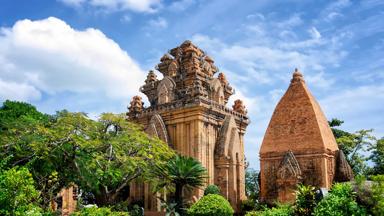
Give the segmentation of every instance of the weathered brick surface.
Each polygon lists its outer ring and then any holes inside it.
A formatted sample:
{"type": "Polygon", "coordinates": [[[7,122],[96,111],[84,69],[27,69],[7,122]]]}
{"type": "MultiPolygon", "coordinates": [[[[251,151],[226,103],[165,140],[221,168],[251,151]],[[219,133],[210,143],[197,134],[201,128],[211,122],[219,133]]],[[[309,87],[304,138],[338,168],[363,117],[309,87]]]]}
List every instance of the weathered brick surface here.
{"type": "Polygon", "coordinates": [[[260,150],[261,170],[261,199],[267,202],[273,202],[277,200],[283,202],[292,202],[294,198],[292,194],[295,188],[297,183],[303,183],[321,187],[330,188],[335,174],[335,155],[338,150],[337,144],[325,116],[322,111],[319,105],[310,92],[307,87],[301,73],[296,70],[293,74],[290,86],[276,107],[268,127],[260,150]],[[295,168],[292,164],[283,160],[287,152],[292,152],[292,161],[298,161],[300,172],[294,172],[295,168]],[[280,179],[278,174],[282,169],[285,173],[284,175],[286,179],[280,179]]]}
{"type": "MultiPolygon", "coordinates": [[[[142,108],[141,98],[133,97],[127,115],[130,119],[143,125],[147,133],[153,136],[157,136],[181,154],[193,157],[200,161],[207,169],[209,177],[205,184],[217,184],[221,189],[222,193],[236,210],[239,210],[241,200],[245,200],[244,161],[244,142],[243,138],[246,128],[249,123],[245,106],[240,100],[236,100],[232,110],[226,106],[230,96],[233,94],[233,90],[223,73],[215,77],[218,70],[211,58],[189,41],[186,41],[178,47],[172,49],[160,59],[157,70],[163,74],[163,79],[158,80],[153,71],[149,72],[144,85],[140,89],[148,98],[150,106],[146,108],[142,108]]],[[[130,200],[143,200],[146,210],[155,211],[160,211],[159,201],[152,193],[149,185],[136,183],[131,185],[130,200]]],[[[185,190],[185,195],[189,201],[198,200],[203,194],[203,189],[197,189],[189,193],[185,190]]],[[[161,195],[165,198],[168,196],[161,195]]]]}

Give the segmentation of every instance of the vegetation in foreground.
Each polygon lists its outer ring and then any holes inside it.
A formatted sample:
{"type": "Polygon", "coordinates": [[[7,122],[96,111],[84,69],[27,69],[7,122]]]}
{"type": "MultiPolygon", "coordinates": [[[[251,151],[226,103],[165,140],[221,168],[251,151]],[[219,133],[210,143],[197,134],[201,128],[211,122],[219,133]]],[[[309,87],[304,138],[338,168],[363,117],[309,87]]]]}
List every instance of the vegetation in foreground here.
{"type": "MultiPolygon", "coordinates": [[[[133,215],[139,215],[139,206],[131,206],[126,202],[128,185],[133,181],[143,181],[158,185],[157,189],[164,188],[173,195],[172,203],[166,205],[169,212],[193,215],[233,215],[233,210],[226,199],[220,195],[220,189],[213,184],[206,188],[204,197],[192,205],[184,202],[183,191],[204,185],[206,171],[199,162],[191,158],[176,155],[165,143],[142,132],[140,127],[127,121],[123,115],[107,113],[101,115],[98,120],[92,120],[83,113],[72,113],[64,110],[52,115],[43,114],[30,104],[20,102],[6,101],[0,109],[0,215],[54,215],[58,213],[50,210],[50,201],[55,199],[58,192],[64,187],[75,184],[80,188],[79,201],[80,208],[86,204],[97,204],[98,207],[80,209],[73,215],[128,215],[128,210],[133,215]],[[152,167],[156,167],[156,172],[151,172],[152,167]]],[[[269,208],[258,203],[258,172],[247,168],[246,175],[246,193],[249,198],[242,206],[247,215],[384,215],[384,139],[377,139],[371,135],[372,130],[362,130],[352,133],[337,129],[343,122],[334,118],[330,123],[339,146],[344,152],[355,173],[358,177],[354,183],[335,184],[329,194],[321,200],[316,199],[314,187],[301,185],[297,189],[297,198],[294,205],[279,205],[269,208]],[[369,160],[374,166],[367,166],[369,160]],[[363,150],[371,154],[362,154],[363,150]]]]}

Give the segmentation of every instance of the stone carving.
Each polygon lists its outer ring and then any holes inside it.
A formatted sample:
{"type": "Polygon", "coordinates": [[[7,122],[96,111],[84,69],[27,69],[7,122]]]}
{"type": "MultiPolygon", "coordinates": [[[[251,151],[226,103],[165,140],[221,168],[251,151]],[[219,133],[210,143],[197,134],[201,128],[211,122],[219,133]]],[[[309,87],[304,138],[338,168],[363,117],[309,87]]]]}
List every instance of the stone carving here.
{"type": "Polygon", "coordinates": [[[297,161],[292,151],[288,151],[284,156],[284,157],[276,173],[277,177],[276,181],[277,185],[278,193],[278,201],[281,202],[290,202],[294,200],[295,196],[294,192],[296,188],[296,185],[301,182],[302,176],[302,174],[299,163],[297,161]]]}
{"type": "Polygon", "coordinates": [[[214,78],[213,76],[218,70],[217,66],[214,65],[214,60],[205,54],[205,52],[200,49],[191,42],[187,40],[178,47],[172,49],[167,53],[161,57],[160,62],[156,67],[157,70],[162,73],[165,79],[172,78],[174,90],[172,91],[166,86],[167,88],[160,86],[161,80],[157,80],[156,74],[152,71],[150,71],[144,85],[139,89],[147,96],[151,106],[157,105],[159,102],[162,104],[177,100],[186,103],[197,100],[195,98],[202,97],[211,100],[213,100],[221,104],[226,104],[230,96],[234,94],[234,90],[227,81],[223,73],[220,73],[218,78],[214,78]],[[212,85],[217,79],[220,81],[222,89],[218,91],[215,85],[215,95],[211,95],[212,85]]]}
{"type": "Polygon", "coordinates": [[[225,104],[224,91],[223,87],[219,79],[213,78],[210,84],[211,90],[211,100],[212,100],[220,104],[225,104]]]}
{"type": "Polygon", "coordinates": [[[234,101],[234,105],[232,106],[233,110],[244,115],[248,114],[247,113],[247,111],[245,105],[244,105],[242,100],[239,99],[234,101]]]}
{"type": "Polygon", "coordinates": [[[336,168],[335,181],[338,182],[344,182],[351,181],[354,177],[353,172],[345,157],[345,156],[342,150],[339,150],[336,155],[336,168]]]}
{"type": "MultiPolygon", "coordinates": [[[[144,84],[140,89],[148,98],[150,106],[137,113],[135,109],[130,109],[128,113],[129,119],[142,124],[148,134],[158,137],[166,142],[180,154],[196,158],[207,168],[209,176],[206,184],[212,184],[216,183],[221,187],[222,195],[226,197],[235,209],[239,211],[241,200],[245,200],[244,167],[244,145],[243,137],[249,121],[245,111],[243,114],[224,106],[234,91],[223,74],[213,77],[218,70],[212,59],[190,41],[185,41],[179,46],[172,49],[160,58],[160,63],[155,67],[163,76],[162,80],[158,80],[154,71],[150,71],[144,84]]],[[[155,195],[150,193],[150,185],[136,183],[131,185],[130,196],[132,200],[143,199],[147,211],[160,211],[160,207],[155,195]]],[[[184,195],[190,198],[194,197],[199,198],[203,195],[202,190],[195,190],[184,195]]]]}
{"type": "Polygon", "coordinates": [[[224,103],[227,104],[229,97],[234,94],[234,90],[230,85],[225,76],[224,73],[219,73],[218,78],[220,81],[223,87],[224,91],[224,103]]]}
{"type": "Polygon", "coordinates": [[[149,84],[153,85],[157,80],[157,76],[153,70],[150,70],[145,81],[145,83],[148,85],[149,84]]]}
{"type": "MultiPolygon", "coordinates": [[[[302,75],[297,68],[295,69],[288,89],[277,105],[269,124],[260,149],[261,171],[261,177],[260,196],[263,202],[272,203],[277,200],[283,202],[294,202],[294,197],[292,194],[293,187],[288,186],[295,184],[300,181],[296,176],[301,176],[301,182],[323,188],[330,188],[338,171],[335,168],[337,152],[339,151],[336,141],[329,126],[326,118],[319,105],[308,89],[302,75]],[[278,160],[285,160],[285,158],[292,158],[287,162],[293,166],[281,166],[275,162],[278,160]],[[287,172],[283,170],[292,170],[287,172]],[[296,174],[300,171],[300,175],[296,174]]],[[[343,165],[340,167],[347,167],[343,165]]]]}
{"type": "Polygon", "coordinates": [[[223,74],[225,73],[219,73],[218,78],[223,86],[229,85],[228,84],[228,82],[225,75],[223,74]]]}
{"type": "Polygon", "coordinates": [[[132,99],[128,108],[129,112],[128,111],[128,116],[131,120],[132,119],[138,116],[138,115],[142,113],[143,109],[144,102],[143,104],[142,99],[140,96],[134,96],[132,99]]]}
{"type": "Polygon", "coordinates": [[[292,151],[288,151],[285,155],[278,169],[277,174],[277,178],[281,180],[285,180],[293,178],[296,180],[302,179],[301,178],[301,171],[300,166],[295,157],[292,151]]]}
{"type": "Polygon", "coordinates": [[[162,104],[171,102],[174,98],[174,92],[176,85],[172,78],[167,76],[168,77],[164,77],[163,80],[161,80],[157,88],[158,96],[157,95],[158,100],[158,104],[162,104]]]}
{"type": "Polygon", "coordinates": [[[244,192],[245,194],[244,180],[242,177],[244,174],[244,154],[241,149],[241,147],[236,143],[240,143],[239,131],[233,116],[227,115],[224,120],[223,124],[220,130],[219,136],[216,142],[214,154],[214,162],[216,166],[215,175],[215,182],[221,189],[223,195],[228,199],[232,199],[233,202],[238,202],[245,198],[244,192]],[[236,190],[230,189],[235,188],[236,190]]]}
{"type": "Polygon", "coordinates": [[[169,143],[168,132],[167,133],[166,127],[160,115],[158,114],[154,114],[151,118],[147,127],[145,131],[150,135],[156,137],[157,137],[166,143],[169,143]]]}

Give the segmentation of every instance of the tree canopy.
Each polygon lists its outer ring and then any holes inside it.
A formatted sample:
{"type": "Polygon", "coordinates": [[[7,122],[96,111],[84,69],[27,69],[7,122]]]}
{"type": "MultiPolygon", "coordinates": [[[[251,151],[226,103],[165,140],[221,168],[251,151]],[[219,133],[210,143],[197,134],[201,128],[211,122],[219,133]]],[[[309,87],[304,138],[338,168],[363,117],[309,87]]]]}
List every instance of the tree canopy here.
{"type": "Polygon", "coordinates": [[[0,157],[5,167],[25,166],[31,172],[37,188],[41,193],[40,195],[42,206],[48,206],[49,201],[53,199],[61,188],[75,182],[85,194],[91,194],[94,202],[101,206],[110,205],[125,199],[127,195],[126,191],[129,184],[136,179],[148,179],[151,168],[167,162],[174,154],[167,144],[156,138],[151,137],[144,133],[140,127],[126,120],[124,114],[103,113],[98,120],[92,120],[83,113],[74,113],[63,110],[53,115],[47,115],[37,111],[35,107],[25,103],[6,101],[0,109],[0,125],[2,129],[0,133],[0,157]]]}

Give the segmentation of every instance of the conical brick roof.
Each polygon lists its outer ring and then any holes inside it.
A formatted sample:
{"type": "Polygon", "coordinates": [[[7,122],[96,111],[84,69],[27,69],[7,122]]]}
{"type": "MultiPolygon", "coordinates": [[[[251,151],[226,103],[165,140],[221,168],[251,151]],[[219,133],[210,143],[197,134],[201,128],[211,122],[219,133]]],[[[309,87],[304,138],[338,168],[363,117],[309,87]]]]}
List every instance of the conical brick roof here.
{"type": "Polygon", "coordinates": [[[289,88],[279,102],[275,109],[262,143],[260,154],[262,156],[266,154],[271,155],[275,155],[291,151],[297,154],[320,153],[339,150],[336,141],[328,124],[327,120],[318,103],[308,89],[301,73],[296,69],[293,75],[289,88]]]}

